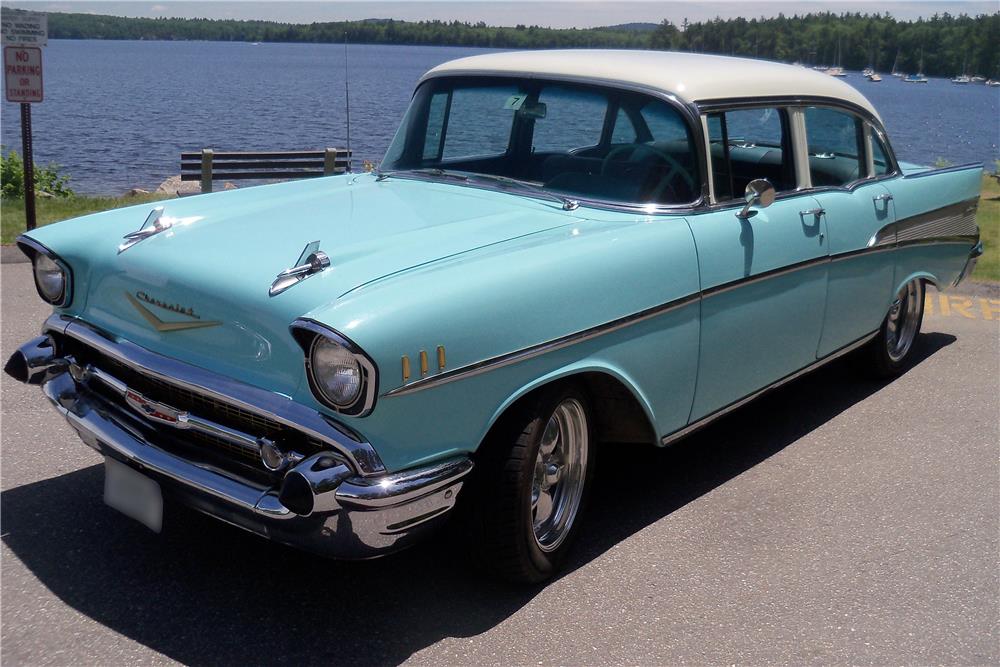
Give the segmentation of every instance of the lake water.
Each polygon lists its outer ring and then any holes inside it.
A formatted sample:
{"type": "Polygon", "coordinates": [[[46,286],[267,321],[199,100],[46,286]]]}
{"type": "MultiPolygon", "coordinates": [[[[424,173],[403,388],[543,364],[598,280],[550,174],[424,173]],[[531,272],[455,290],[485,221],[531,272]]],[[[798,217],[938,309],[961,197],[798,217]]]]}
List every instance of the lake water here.
{"type": "MultiPolygon", "coordinates": [[[[164,179],[179,172],[179,153],[209,147],[219,150],[297,150],[345,146],[343,45],[51,40],[44,53],[45,102],[33,106],[36,162],[61,164],[72,177],[71,186],[85,194],[117,194],[133,187],[154,188],[164,179]]],[[[844,79],[861,90],[880,110],[899,159],[928,164],[940,158],[955,163],[982,162],[992,168],[1000,152],[1000,89],[976,85],[959,86],[938,78],[925,85],[905,84],[886,74],[884,82],[872,84],[855,72],[844,79]]],[[[350,52],[351,139],[357,159],[381,159],[419,77],[429,68],[450,59],[489,51],[475,48],[351,45],[350,52]]],[[[2,102],[2,144],[20,150],[18,105],[2,102]]]]}

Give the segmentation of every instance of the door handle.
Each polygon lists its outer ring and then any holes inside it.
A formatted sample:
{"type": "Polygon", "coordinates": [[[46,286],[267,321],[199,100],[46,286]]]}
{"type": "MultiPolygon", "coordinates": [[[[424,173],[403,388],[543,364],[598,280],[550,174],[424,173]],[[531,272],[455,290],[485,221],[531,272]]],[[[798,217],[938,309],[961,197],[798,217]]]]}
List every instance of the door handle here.
{"type": "Polygon", "coordinates": [[[893,195],[888,193],[883,193],[873,197],[873,202],[888,201],[893,200],[893,195]]]}
{"type": "Polygon", "coordinates": [[[817,217],[825,215],[825,209],[821,207],[812,209],[800,211],[800,217],[804,217],[808,216],[817,217]]]}

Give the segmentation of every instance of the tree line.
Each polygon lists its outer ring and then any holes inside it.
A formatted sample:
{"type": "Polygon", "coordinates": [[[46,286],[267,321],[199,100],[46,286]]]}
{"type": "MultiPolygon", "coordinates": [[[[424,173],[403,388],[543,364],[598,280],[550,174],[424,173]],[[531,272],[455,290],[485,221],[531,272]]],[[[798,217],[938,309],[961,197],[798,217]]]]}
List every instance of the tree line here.
{"type": "Polygon", "coordinates": [[[433,21],[398,21],[389,19],[293,24],[268,21],[161,18],[131,18],[71,13],[48,13],[49,36],[54,39],[119,39],[337,43],[347,40],[353,43],[456,46],[507,48],[619,48],[664,49],[754,57],[813,65],[838,65],[855,70],[869,66],[888,72],[895,63],[902,71],[915,72],[922,67],[925,74],[951,76],[964,72],[1000,78],[1000,12],[977,16],[942,14],[914,21],[900,21],[887,14],[844,14],[822,13],[754,19],[736,18],[674,24],[665,20],[658,25],[640,24],[584,29],[556,29],[534,26],[496,27],[480,23],[433,21]]]}

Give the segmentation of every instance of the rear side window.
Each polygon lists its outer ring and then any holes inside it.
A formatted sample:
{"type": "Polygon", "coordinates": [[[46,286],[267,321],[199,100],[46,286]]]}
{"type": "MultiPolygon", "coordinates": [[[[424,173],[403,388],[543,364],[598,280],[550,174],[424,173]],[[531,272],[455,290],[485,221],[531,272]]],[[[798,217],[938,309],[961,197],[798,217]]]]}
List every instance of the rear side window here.
{"type": "Polygon", "coordinates": [[[710,114],[707,119],[711,149],[711,158],[716,200],[722,201],[742,197],[748,183],[756,179],[767,179],[779,192],[795,189],[793,158],[790,143],[787,116],[783,110],[774,107],[734,110],[710,114]]]}
{"type": "Polygon", "coordinates": [[[832,109],[811,107],[805,110],[805,118],[811,180],[814,187],[831,186],[843,186],[866,176],[863,149],[863,128],[862,121],[852,114],[832,109]]]}

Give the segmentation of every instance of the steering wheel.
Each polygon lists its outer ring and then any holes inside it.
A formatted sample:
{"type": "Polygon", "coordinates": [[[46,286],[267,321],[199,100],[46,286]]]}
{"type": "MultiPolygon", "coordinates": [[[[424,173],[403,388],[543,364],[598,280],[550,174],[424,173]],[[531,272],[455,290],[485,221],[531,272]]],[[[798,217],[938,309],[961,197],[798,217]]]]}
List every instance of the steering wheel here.
{"type": "Polygon", "coordinates": [[[664,189],[670,186],[675,174],[679,174],[687,185],[690,191],[694,193],[695,187],[694,181],[686,169],[673,157],[661,149],[642,143],[619,146],[611,151],[602,159],[600,174],[603,176],[613,158],[628,151],[634,153],[641,150],[648,152],[667,164],[670,168],[667,174],[661,178],[661,183],[652,194],[653,201],[658,201],[664,189]]]}

